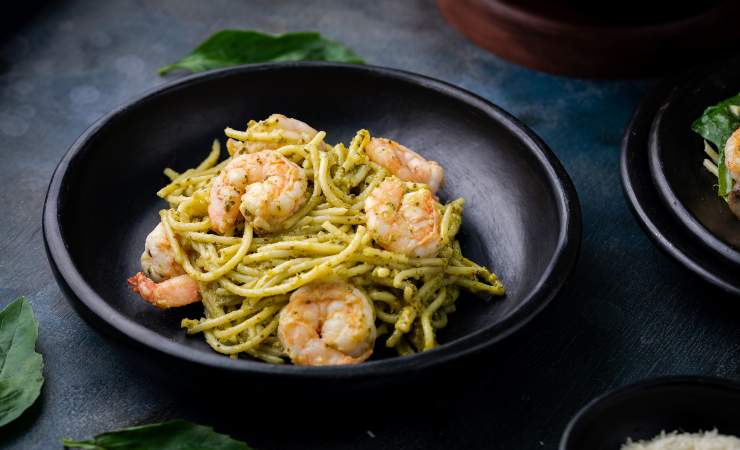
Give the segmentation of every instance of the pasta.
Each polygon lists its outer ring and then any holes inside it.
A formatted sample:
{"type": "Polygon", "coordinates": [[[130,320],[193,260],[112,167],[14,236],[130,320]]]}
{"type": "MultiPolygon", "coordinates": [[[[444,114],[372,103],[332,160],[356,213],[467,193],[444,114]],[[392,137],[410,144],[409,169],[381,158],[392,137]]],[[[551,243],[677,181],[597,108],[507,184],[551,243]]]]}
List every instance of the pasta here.
{"type": "Polygon", "coordinates": [[[163,172],[171,181],[156,194],[170,204],[160,212],[163,231],[172,248],[172,255],[186,275],[197,282],[203,306],[203,317],[182,320],[182,327],[190,334],[202,334],[213,350],[234,358],[244,354],[269,363],[283,363],[290,360],[277,334],[281,313],[296,290],[317,281],[338,278],[356,288],[370,300],[374,312],[379,344],[392,348],[402,355],[429,350],[438,345],[435,332],[446,325],[462,289],[478,294],[498,296],[505,294],[503,285],[491,271],[464,257],[456,237],[462,220],[463,198],[443,205],[435,201],[435,209],[439,216],[439,250],[433,256],[413,256],[388,250],[378,245],[369,227],[365,203],[372,192],[391,175],[387,169],[369,159],[364,150],[371,138],[367,130],[359,130],[348,146],[326,144],[324,132],[318,132],[304,143],[287,133],[254,131],[253,121],[245,132],[227,128],[229,159],[220,162],[221,147],[217,139],[207,156],[198,166],[179,173],[169,167],[163,172]],[[241,217],[230,232],[214,233],[209,215],[209,194],[216,178],[235,155],[254,150],[255,146],[262,148],[272,146],[277,153],[303,170],[306,176],[306,191],[300,207],[282,222],[279,230],[265,232],[241,217]]]}

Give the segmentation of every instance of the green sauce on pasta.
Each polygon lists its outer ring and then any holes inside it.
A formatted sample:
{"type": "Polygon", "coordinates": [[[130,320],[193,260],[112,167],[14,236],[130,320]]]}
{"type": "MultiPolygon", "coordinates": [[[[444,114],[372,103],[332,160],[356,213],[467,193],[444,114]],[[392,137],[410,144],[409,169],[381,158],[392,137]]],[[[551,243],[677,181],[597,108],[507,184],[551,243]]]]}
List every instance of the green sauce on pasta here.
{"type": "Polygon", "coordinates": [[[440,233],[442,248],[435,257],[418,258],[388,251],[377,245],[367,228],[363,207],[366,198],[389,174],[385,169],[369,160],[363,150],[371,137],[366,130],[359,131],[349,146],[324,144],[325,132],[320,132],[307,144],[288,144],[281,135],[256,135],[227,128],[227,136],[238,141],[275,142],[278,152],[304,169],[308,179],[307,201],[296,213],[284,222],[282,231],[258,236],[249,224],[242,222],[230,236],[212,233],[208,216],[209,186],[229,160],[220,162],[220,145],[216,140],[206,159],[196,167],[180,173],[168,168],[163,172],[172,181],[157,193],[170,207],[160,212],[165,232],[172,245],[176,260],[192,278],[199,282],[204,308],[203,318],[181,320],[188,334],[201,334],[215,351],[233,357],[246,355],[271,363],[285,363],[288,359],[276,334],[281,309],[286,305],[292,292],[309,283],[333,277],[342,278],[361,290],[373,303],[379,337],[375,344],[394,348],[401,355],[428,350],[438,345],[435,332],[445,326],[462,289],[485,295],[503,295],[504,287],[493,273],[463,256],[456,237],[462,221],[464,199],[436,205],[441,217],[440,233]]]}

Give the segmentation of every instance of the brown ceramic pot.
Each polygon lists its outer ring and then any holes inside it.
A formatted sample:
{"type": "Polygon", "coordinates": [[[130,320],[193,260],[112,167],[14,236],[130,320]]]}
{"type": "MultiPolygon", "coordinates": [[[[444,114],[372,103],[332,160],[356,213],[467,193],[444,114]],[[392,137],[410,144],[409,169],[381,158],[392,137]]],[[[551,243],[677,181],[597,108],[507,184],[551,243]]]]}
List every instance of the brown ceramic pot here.
{"type": "Polygon", "coordinates": [[[643,6],[636,1],[602,2],[596,7],[584,2],[557,0],[546,1],[526,0],[515,1],[488,0],[438,0],[438,4],[446,19],[475,43],[508,60],[538,70],[554,73],[588,77],[613,77],[659,75],[686,65],[736,51],[740,42],[740,0],[705,2],[693,7],[670,4],[666,7],[647,1],[643,6]]]}

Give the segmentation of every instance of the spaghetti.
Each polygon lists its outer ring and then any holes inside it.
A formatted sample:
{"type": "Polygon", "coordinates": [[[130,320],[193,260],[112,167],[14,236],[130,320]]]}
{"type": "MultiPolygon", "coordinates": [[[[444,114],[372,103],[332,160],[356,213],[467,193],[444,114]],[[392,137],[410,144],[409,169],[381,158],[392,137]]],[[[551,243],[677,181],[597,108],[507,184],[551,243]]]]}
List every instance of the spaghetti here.
{"type": "Polygon", "coordinates": [[[243,354],[271,363],[284,363],[289,358],[277,332],[281,313],[297,288],[324,280],[341,279],[364,294],[372,305],[379,340],[402,355],[428,350],[438,345],[435,332],[446,325],[462,289],[478,294],[503,295],[504,287],[493,273],[463,256],[456,237],[462,220],[463,198],[442,205],[435,200],[434,208],[439,215],[440,250],[433,256],[417,257],[389,251],[379,246],[369,229],[365,203],[372,191],[391,175],[387,169],[369,159],[364,150],[371,138],[367,130],[359,130],[348,146],[325,144],[325,132],[318,132],[309,139],[304,135],[276,130],[259,132],[258,122],[251,121],[245,132],[227,128],[229,159],[219,162],[221,150],[218,140],[214,141],[210,153],[198,166],[179,173],[167,167],[164,172],[171,181],[156,194],[169,203],[169,208],[160,212],[162,227],[171,247],[173,257],[187,275],[198,283],[205,317],[181,320],[188,334],[201,334],[215,351],[235,358],[243,354]],[[210,190],[216,178],[236,156],[269,147],[305,171],[307,182],[305,200],[295,213],[282,222],[281,229],[267,233],[257,229],[247,220],[240,220],[230,232],[214,233],[208,212],[210,190]]]}

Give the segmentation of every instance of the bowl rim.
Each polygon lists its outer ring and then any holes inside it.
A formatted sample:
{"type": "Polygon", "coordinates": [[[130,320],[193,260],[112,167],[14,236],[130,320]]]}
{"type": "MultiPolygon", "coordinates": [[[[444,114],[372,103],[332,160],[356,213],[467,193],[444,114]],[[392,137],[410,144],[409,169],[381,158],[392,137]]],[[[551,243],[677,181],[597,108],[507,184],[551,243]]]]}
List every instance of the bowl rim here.
{"type": "Polygon", "coordinates": [[[389,375],[437,366],[482,350],[518,330],[544,308],[561,288],[575,266],[581,242],[581,211],[576,191],[568,175],[554,154],[541,139],[516,118],[483,98],[446,82],[406,71],[376,66],[317,62],[280,62],[237,66],[192,75],[153,88],[115,108],[84,131],[63,156],[53,174],[48,188],[43,211],[43,232],[48,259],[58,275],[57,280],[67,295],[124,337],[159,353],[205,367],[234,373],[330,380],[389,375]],[[494,120],[522,141],[541,166],[556,198],[560,231],[557,244],[545,270],[532,290],[527,293],[521,305],[501,322],[441,345],[432,350],[407,356],[370,361],[355,365],[314,367],[270,364],[246,359],[231,359],[215,352],[183,351],[182,344],[170,340],[123,315],[107,303],[85,280],[74,264],[65,244],[58,214],[60,191],[64,188],[67,170],[90,141],[113,120],[146,101],[165,94],[238,74],[272,71],[307,70],[337,71],[389,79],[414,85],[454,99],[478,110],[489,120],[494,120]]]}
{"type": "MultiPolygon", "coordinates": [[[[658,248],[695,274],[711,284],[732,295],[740,296],[740,284],[733,284],[731,280],[718,276],[711,268],[707,268],[705,263],[694,256],[691,248],[687,249],[683,238],[675,239],[675,233],[667,233],[654,221],[655,217],[662,214],[652,206],[644,203],[642,191],[646,189],[656,189],[652,180],[648,180],[649,187],[643,188],[639,187],[638,179],[634,173],[636,164],[641,164],[632,161],[648,157],[646,148],[649,134],[649,129],[642,132],[635,131],[646,121],[652,119],[657,108],[670,90],[668,83],[663,82],[651,90],[642,100],[633,114],[625,130],[621,144],[620,167],[621,186],[629,207],[642,229],[658,248]]],[[[698,251],[702,252],[706,250],[701,246],[698,251]]],[[[661,202],[660,207],[668,209],[661,202]]],[[[669,211],[662,213],[670,215],[669,211]]]]}
{"type": "Polygon", "coordinates": [[[740,382],[729,379],[714,376],[694,375],[668,375],[648,378],[607,390],[586,403],[568,422],[561,438],[558,450],[570,450],[572,434],[573,430],[596,409],[605,402],[641,391],[648,391],[656,388],[677,385],[707,386],[740,392],[740,382]]]}
{"type": "Polygon", "coordinates": [[[660,131],[665,122],[665,114],[671,107],[679,95],[698,83],[703,76],[699,75],[688,81],[684,80],[679,81],[664,100],[657,111],[650,128],[648,144],[648,154],[651,177],[664,204],[681,224],[707,248],[736,265],[740,266],[740,250],[734,247],[717,236],[697,219],[695,215],[686,207],[676,193],[664,170],[664,160],[665,150],[659,139],[660,131]]]}

